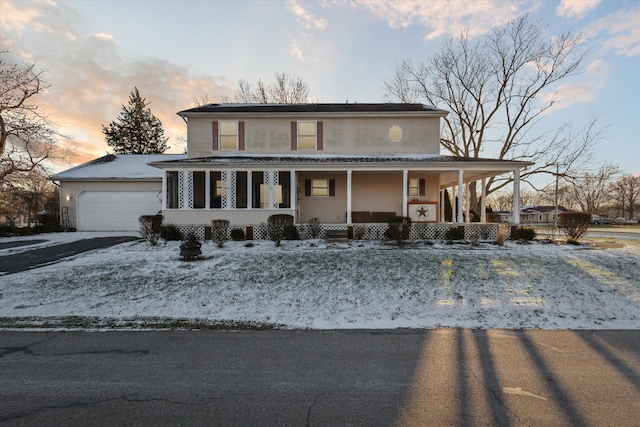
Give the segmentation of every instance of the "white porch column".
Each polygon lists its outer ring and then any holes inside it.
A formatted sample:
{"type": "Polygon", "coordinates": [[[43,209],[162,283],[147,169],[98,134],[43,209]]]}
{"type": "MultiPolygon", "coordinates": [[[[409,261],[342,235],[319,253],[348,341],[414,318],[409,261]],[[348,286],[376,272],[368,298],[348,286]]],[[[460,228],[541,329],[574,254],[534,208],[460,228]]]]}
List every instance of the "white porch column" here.
{"type": "Polygon", "coordinates": [[[193,173],[190,169],[185,171],[179,171],[178,176],[178,197],[179,209],[193,209],[193,173]]]}
{"type": "Polygon", "coordinates": [[[444,222],[445,215],[444,214],[444,194],[445,194],[444,190],[441,189],[439,195],[440,204],[439,215],[439,221],[437,222],[444,222]]]}
{"type": "Polygon", "coordinates": [[[252,187],[253,189],[252,180],[252,172],[250,169],[247,173],[247,209],[251,209],[253,200],[252,193],[252,187]]]}
{"type": "Polygon", "coordinates": [[[210,171],[208,170],[206,171],[205,172],[205,209],[210,209],[210,198],[211,200],[210,193],[210,171]]]}
{"type": "Polygon", "coordinates": [[[458,171],[458,189],[457,212],[457,218],[456,222],[461,223],[464,221],[463,208],[464,186],[463,183],[464,176],[464,172],[462,169],[458,171]]]}
{"type": "Polygon", "coordinates": [[[514,178],[513,182],[514,186],[513,191],[513,211],[512,220],[515,225],[520,224],[520,169],[516,169],[514,172],[514,178]]]}
{"type": "Polygon", "coordinates": [[[470,192],[468,186],[467,187],[464,192],[464,211],[466,214],[464,217],[465,223],[470,223],[470,219],[471,215],[470,213],[471,209],[470,202],[470,192]]]}
{"type": "Polygon", "coordinates": [[[484,177],[481,181],[481,198],[480,211],[481,209],[480,216],[480,222],[482,223],[486,223],[486,180],[484,177]]]}
{"type": "Polygon", "coordinates": [[[402,204],[402,216],[406,217],[407,215],[408,217],[408,205],[407,207],[408,200],[408,170],[404,169],[406,170],[403,170],[403,183],[402,204]]]}
{"type": "Polygon", "coordinates": [[[352,170],[348,170],[346,171],[347,175],[347,216],[346,220],[347,224],[351,224],[352,222],[352,170]]]}

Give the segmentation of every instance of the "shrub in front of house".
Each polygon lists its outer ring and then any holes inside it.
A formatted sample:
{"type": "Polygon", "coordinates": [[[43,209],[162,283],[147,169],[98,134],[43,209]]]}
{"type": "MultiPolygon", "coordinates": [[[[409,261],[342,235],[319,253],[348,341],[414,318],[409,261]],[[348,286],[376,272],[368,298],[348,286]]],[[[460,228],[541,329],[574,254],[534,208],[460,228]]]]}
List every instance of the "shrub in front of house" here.
{"type": "Polygon", "coordinates": [[[165,240],[165,242],[170,241],[181,241],[183,237],[182,233],[177,226],[170,224],[162,225],[160,229],[161,238],[165,240]]]}
{"type": "Polygon", "coordinates": [[[558,215],[558,222],[559,226],[563,231],[567,237],[567,242],[576,244],[581,237],[585,234],[590,224],[591,218],[591,214],[582,212],[565,212],[558,215]]]}
{"type": "Polygon", "coordinates": [[[294,218],[292,215],[284,214],[275,214],[268,217],[267,226],[267,231],[269,239],[273,241],[276,246],[280,246],[282,240],[285,239],[287,231],[291,232],[291,228],[294,224],[294,218]]]}
{"type": "Polygon", "coordinates": [[[224,245],[224,243],[227,239],[227,235],[229,227],[230,221],[225,219],[216,219],[212,221],[211,238],[216,244],[218,248],[222,248],[224,245]]]}
{"type": "Polygon", "coordinates": [[[300,240],[300,235],[298,230],[296,226],[294,225],[290,225],[292,226],[287,226],[284,232],[284,240],[300,240]]]}
{"type": "Polygon", "coordinates": [[[409,237],[411,225],[411,218],[402,216],[393,216],[388,219],[387,223],[388,227],[385,233],[385,236],[396,241],[399,246],[403,246],[402,245],[409,237]]]}
{"type": "Polygon", "coordinates": [[[231,230],[230,235],[231,239],[234,241],[242,241],[246,239],[246,236],[244,230],[240,228],[235,228],[231,230]]]}
{"type": "Polygon", "coordinates": [[[445,234],[445,238],[450,242],[456,240],[464,240],[464,231],[462,228],[456,227],[452,227],[447,230],[445,234]]]}
{"type": "Polygon", "coordinates": [[[322,230],[319,219],[316,217],[312,218],[308,221],[308,227],[309,233],[312,239],[316,239],[320,237],[322,230]]]}
{"type": "Polygon", "coordinates": [[[143,238],[149,242],[152,246],[156,246],[161,235],[160,231],[162,219],[162,216],[156,215],[143,215],[139,217],[140,231],[143,238]]]}
{"type": "Polygon", "coordinates": [[[525,241],[527,241],[526,242],[534,240],[536,236],[536,232],[535,229],[527,227],[519,227],[515,230],[513,238],[516,240],[525,241]]]}

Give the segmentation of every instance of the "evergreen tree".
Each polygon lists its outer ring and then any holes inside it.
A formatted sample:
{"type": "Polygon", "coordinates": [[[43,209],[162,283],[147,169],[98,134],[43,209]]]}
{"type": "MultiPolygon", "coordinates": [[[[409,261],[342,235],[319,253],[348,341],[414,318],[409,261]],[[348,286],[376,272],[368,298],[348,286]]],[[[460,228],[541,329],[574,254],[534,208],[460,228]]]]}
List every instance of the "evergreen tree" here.
{"type": "Polygon", "coordinates": [[[168,138],[164,138],[164,132],[161,121],[152,114],[151,110],[147,107],[149,104],[145,99],[141,97],[137,88],[134,88],[134,90],[130,95],[128,106],[122,106],[122,110],[116,121],[112,121],[108,127],[103,126],[103,131],[107,144],[114,149],[114,152],[118,154],[158,154],[162,153],[169,148],[167,145],[168,138]]]}

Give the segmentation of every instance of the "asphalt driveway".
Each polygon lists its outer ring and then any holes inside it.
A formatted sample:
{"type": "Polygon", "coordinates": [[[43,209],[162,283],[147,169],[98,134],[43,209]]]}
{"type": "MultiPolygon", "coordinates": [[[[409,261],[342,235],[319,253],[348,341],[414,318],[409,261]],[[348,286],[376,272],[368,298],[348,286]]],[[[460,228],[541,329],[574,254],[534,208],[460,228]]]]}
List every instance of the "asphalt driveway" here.
{"type": "MultiPolygon", "coordinates": [[[[52,246],[37,248],[10,255],[0,256],[0,274],[7,274],[20,272],[57,262],[65,258],[81,253],[104,248],[131,241],[140,240],[140,237],[126,236],[121,236],[117,237],[100,237],[80,240],[68,243],[56,244],[52,246]]],[[[15,242],[14,246],[20,246],[26,244],[24,242],[15,242]]],[[[29,245],[39,241],[28,241],[29,245]]]]}

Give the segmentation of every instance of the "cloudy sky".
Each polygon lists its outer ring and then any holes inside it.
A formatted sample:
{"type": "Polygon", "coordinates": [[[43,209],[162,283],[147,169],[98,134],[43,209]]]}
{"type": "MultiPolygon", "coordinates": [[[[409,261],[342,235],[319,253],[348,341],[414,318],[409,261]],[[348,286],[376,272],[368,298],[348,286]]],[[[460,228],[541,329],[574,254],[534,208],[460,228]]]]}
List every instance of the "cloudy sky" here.
{"type": "Polygon", "coordinates": [[[505,0],[445,1],[407,0],[238,1],[52,0],[0,0],[0,40],[15,60],[37,61],[51,86],[37,102],[60,127],[61,132],[74,138],[62,142],[75,147],[74,165],[105,154],[108,150],[101,128],[116,118],[134,86],[151,102],[150,109],[162,121],[173,152],[183,151],[176,139],[185,134],[184,124],[175,112],[194,106],[194,99],[206,95],[210,103],[233,95],[240,79],[272,81],[277,70],[302,78],[310,85],[312,102],[385,102],[383,81],[391,78],[399,60],[425,61],[449,38],[458,34],[461,28],[468,27],[472,35],[480,36],[491,28],[528,12],[548,25],[549,36],[566,31],[583,32],[589,53],[581,73],[560,85],[560,103],[549,119],[551,124],[568,122],[580,127],[595,115],[606,130],[595,157],[600,162],[612,162],[628,173],[640,174],[640,82],[640,2],[635,0],[542,0],[520,1],[505,0]]]}

